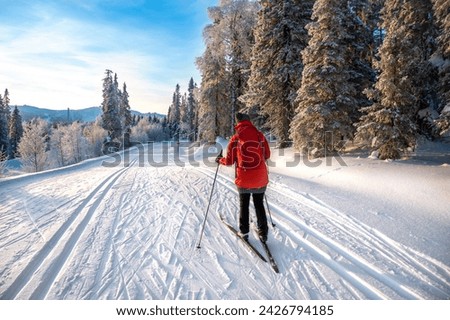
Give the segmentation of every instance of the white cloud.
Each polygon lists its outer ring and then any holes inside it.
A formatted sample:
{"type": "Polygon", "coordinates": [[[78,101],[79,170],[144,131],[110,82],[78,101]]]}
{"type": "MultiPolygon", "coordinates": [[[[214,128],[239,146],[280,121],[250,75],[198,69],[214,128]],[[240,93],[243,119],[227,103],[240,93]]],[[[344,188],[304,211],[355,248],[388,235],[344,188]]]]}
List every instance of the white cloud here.
{"type": "MultiPolygon", "coordinates": [[[[142,111],[153,111],[165,113],[172,99],[172,94],[177,83],[185,88],[191,76],[198,82],[200,81],[194,62],[195,56],[201,54],[199,49],[202,45],[200,33],[196,37],[192,32],[173,33],[176,28],[163,29],[157,26],[108,22],[96,18],[93,6],[91,17],[82,17],[64,12],[57,8],[38,1],[29,6],[27,14],[22,11],[24,23],[3,23],[0,27],[0,91],[8,87],[12,104],[28,104],[48,108],[81,108],[101,104],[102,80],[106,68],[117,72],[120,83],[126,82],[132,108],[142,111]]],[[[202,28],[195,26],[196,32],[202,28]]]]}
{"type": "Polygon", "coordinates": [[[138,103],[140,108],[156,107],[160,113],[167,108],[160,109],[162,101],[155,100],[158,94],[150,95],[146,93],[145,86],[149,90],[157,86],[150,81],[148,77],[152,75],[152,70],[160,69],[161,62],[159,58],[146,51],[148,40],[145,35],[127,35],[120,31],[107,27],[82,24],[78,22],[65,19],[38,25],[31,29],[24,30],[6,45],[2,42],[0,50],[0,83],[2,87],[7,87],[10,92],[12,104],[33,104],[45,108],[83,107],[98,105],[101,101],[101,82],[105,69],[111,69],[117,73],[122,82],[127,81],[131,97],[130,101],[138,103]],[[135,88],[140,92],[133,97],[132,93],[135,88]]]}

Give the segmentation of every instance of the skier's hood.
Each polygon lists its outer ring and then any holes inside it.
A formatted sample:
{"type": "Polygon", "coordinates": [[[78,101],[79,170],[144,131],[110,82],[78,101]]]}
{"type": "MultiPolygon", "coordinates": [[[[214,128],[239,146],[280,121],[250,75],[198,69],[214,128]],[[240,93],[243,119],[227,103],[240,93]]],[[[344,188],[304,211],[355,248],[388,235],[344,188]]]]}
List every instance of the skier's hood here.
{"type": "Polygon", "coordinates": [[[248,120],[244,120],[240,122],[235,126],[236,133],[237,132],[239,135],[243,131],[247,129],[252,128],[256,129],[256,127],[251,123],[252,122],[248,120]]]}

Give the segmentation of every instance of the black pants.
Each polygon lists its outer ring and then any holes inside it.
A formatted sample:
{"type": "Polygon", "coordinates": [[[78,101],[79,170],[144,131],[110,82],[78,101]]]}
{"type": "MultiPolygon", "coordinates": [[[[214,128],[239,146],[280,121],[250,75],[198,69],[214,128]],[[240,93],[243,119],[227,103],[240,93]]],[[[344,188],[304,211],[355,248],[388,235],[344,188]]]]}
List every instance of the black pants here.
{"type": "Polygon", "coordinates": [[[264,199],[264,193],[239,193],[240,201],[240,209],[239,224],[241,233],[245,234],[249,232],[249,211],[250,195],[253,195],[253,201],[255,208],[257,219],[257,223],[258,231],[259,235],[267,235],[268,231],[267,219],[263,201],[264,199]]]}

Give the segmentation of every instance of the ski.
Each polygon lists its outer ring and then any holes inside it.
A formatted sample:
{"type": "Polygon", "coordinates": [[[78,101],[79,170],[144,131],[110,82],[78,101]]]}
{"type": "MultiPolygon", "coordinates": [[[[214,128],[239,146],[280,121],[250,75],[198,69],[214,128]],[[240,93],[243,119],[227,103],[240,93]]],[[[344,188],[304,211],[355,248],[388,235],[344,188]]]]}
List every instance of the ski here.
{"type": "Polygon", "coordinates": [[[267,259],[247,240],[245,240],[240,236],[238,231],[232,226],[225,221],[221,215],[220,214],[220,218],[221,220],[228,229],[232,232],[244,243],[247,248],[265,262],[267,262],[267,259]]]}
{"type": "Polygon", "coordinates": [[[274,259],[266,242],[262,242],[261,240],[261,242],[269,260],[269,262],[271,266],[276,273],[279,273],[279,269],[274,259]]]}

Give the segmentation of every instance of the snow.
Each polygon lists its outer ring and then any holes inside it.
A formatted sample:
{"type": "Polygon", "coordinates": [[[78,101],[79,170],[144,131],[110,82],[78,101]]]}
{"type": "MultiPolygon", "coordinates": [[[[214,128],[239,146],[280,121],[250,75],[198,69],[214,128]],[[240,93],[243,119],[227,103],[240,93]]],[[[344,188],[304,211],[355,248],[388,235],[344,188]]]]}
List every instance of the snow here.
{"type": "MultiPolygon", "coordinates": [[[[0,299],[313,299],[450,299],[450,172],[447,146],[435,154],[416,154],[412,159],[392,162],[375,160],[363,155],[353,155],[327,160],[312,160],[296,157],[292,150],[273,149],[267,198],[275,227],[270,229],[268,243],[280,268],[280,274],[275,274],[269,265],[251,254],[219,220],[219,211],[231,225],[237,225],[237,194],[233,181],[233,168],[220,166],[200,250],[197,245],[209,198],[216,168],[213,160],[218,150],[214,147],[182,147],[179,154],[174,152],[173,144],[155,143],[118,154],[113,158],[106,156],[61,169],[0,179],[0,299]]],[[[252,233],[250,240],[262,252],[262,248],[252,233]]]]}

